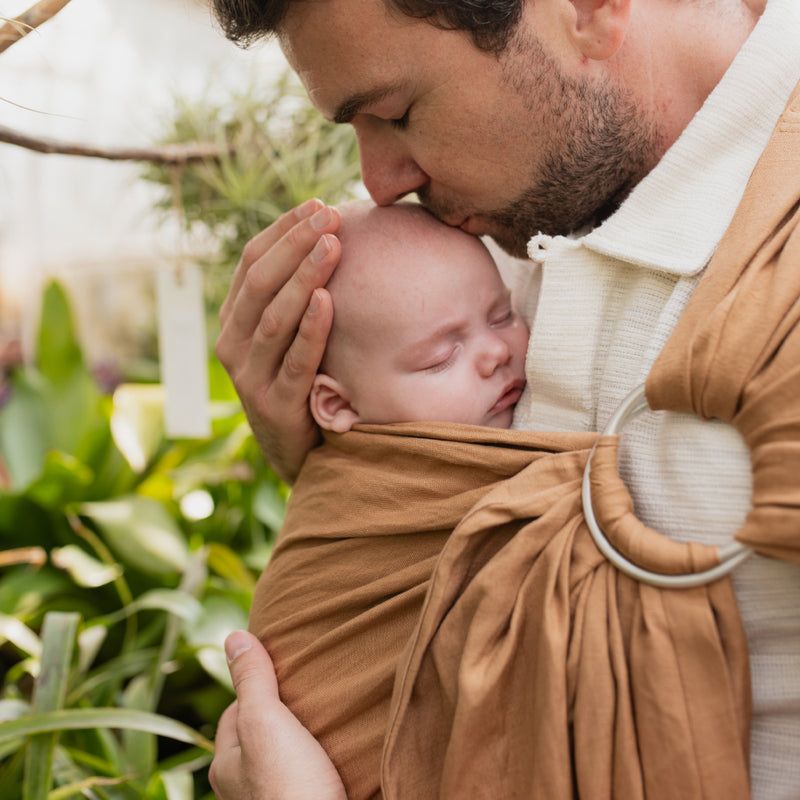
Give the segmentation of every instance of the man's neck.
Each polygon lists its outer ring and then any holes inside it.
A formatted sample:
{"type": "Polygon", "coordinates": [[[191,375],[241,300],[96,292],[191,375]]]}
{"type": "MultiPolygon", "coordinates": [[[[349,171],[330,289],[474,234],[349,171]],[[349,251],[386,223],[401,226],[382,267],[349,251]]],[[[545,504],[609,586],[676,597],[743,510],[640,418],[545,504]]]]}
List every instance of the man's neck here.
{"type": "Polygon", "coordinates": [[[719,82],[755,26],[768,0],[717,0],[713,2],[699,2],[692,0],[648,0],[633,7],[630,32],[630,47],[627,54],[626,82],[634,93],[649,105],[662,135],[665,150],[676,140],[719,82]]]}

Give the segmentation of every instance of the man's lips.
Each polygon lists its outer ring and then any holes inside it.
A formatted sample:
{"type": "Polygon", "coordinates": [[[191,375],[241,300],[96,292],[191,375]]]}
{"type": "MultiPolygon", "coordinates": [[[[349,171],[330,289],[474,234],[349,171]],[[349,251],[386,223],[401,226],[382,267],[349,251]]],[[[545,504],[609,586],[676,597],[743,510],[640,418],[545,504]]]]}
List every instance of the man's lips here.
{"type": "Polygon", "coordinates": [[[525,385],[525,379],[517,379],[506,386],[498,400],[488,413],[493,414],[499,413],[516,404],[520,398],[525,385]]]}
{"type": "Polygon", "coordinates": [[[478,235],[478,232],[476,231],[474,222],[472,217],[467,217],[457,226],[462,230],[467,233],[473,235],[478,235]]]}
{"type": "Polygon", "coordinates": [[[468,216],[464,217],[460,217],[440,216],[441,221],[450,227],[459,228],[470,234],[470,227],[471,217],[468,216]]]}

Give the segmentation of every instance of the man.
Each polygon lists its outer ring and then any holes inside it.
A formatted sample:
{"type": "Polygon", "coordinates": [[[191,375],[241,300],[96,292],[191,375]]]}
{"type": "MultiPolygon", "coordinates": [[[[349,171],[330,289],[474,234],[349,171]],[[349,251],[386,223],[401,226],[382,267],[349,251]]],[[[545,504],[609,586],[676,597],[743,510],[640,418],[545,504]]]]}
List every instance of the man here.
{"type": "MultiPolygon", "coordinates": [[[[528,253],[541,268],[541,287],[532,339],[527,391],[518,407],[517,423],[556,430],[601,430],[624,396],[645,377],[679,318],[737,207],[745,185],[800,75],[800,11],[793,0],[535,0],[480,6],[449,2],[442,11],[418,0],[334,0],[291,4],[275,14],[263,3],[218,1],[217,6],[231,33],[246,39],[275,28],[286,56],[323,115],[353,125],[358,136],[364,182],[377,203],[387,204],[412,191],[446,223],[491,236],[513,255],[528,253]]],[[[285,477],[292,479],[317,436],[305,401],[333,318],[330,299],[323,288],[339,257],[336,213],[312,201],[282,218],[248,245],[223,310],[218,355],[233,377],[261,447],[285,477]]],[[[621,471],[643,521],[673,538],[717,544],[728,541],[746,513],[750,488],[749,454],[731,427],[683,415],[648,415],[625,435],[621,471]]],[[[793,566],[755,557],[732,576],[751,651],[753,698],[751,779],[754,797],[793,797],[800,782],[800,638],[796,610],[800,604],[800,572],[793,566]]]]}

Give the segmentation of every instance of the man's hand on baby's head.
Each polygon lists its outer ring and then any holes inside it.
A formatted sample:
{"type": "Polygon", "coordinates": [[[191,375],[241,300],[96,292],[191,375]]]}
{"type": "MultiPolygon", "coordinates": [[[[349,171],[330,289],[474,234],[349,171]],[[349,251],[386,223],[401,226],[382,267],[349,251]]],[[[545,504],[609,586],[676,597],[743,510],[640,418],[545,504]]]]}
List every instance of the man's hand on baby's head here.
{"type": "Polygon", "coordinates": [[[311,200],[282,216],[248,243],[233,278],[231,288],[220,312],[221,332],[216,345],[217,356],[231,377],[259,445],[267,460],[281,477],[290,481],[295,478],[309,449],[317,442],[319,434],[308,409],[308,398],[313,380],[323,354],[333,315],[330,297],[320,290],[328,281],[339,259],[341,248],[336,234],[341,223],[338,211],[315,200],[311,200]]]}

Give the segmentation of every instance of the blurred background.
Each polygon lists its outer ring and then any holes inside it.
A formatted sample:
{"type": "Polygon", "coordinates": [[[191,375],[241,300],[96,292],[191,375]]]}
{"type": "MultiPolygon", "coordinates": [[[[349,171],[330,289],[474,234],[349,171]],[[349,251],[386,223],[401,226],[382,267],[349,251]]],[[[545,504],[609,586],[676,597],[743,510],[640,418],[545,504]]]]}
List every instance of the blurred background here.
{"type": "Polygon", "coordinates": [[[0,0],[0,49],[3,45],[3,22],[35,6],[59,13],[0,53],[0,796],[5,800],[63,800],[74,796],[105,800],[211,800],[207,772],[217,718],[233,697],[221,644],[229,631],[245,625],[255,583],[268,558],[291,491],[262,459],[231,384],[213,355],[218,311],[244,243],[288,208],[314,195],[330,203],[362,193],[354,138],[349,128],[331,126],[310,108],[273,43],[242,51],[224,39],[202,0],[0,0]],[[189,265],[201,278],[197,304],[202,342],[172,342],[206,360],[208,391],[194,400],[204,406],[210,422],[207,436],[177,436],[164,426],[165,388],[156,309],[156,278],[189,265]],[[99,148],[110,159],[35,152],[8,142],[22,135],[41,149],[99,148]],[[146,149],[146,159],[116,159],[132,148],[146,149]],[[201,147],[206,157],[188,160],[201,147]]]}
{"type": "MultiPolygon", "coordinates": [[[[36,136],[105,147],[148,146],[166,136],[174,119],[176,97],[185,103],[224,103],[234,92],[275,83],[286,70],[280,51],[272,42],[245,52],[225,40],[214,24],[208,6],[198,0],[73,0],[58,15],[0,55],[0,124],[36,136]]],[[[28,353],[40,290],[45,278],[57,275],[72,291],[92,356],[103,358],[135,347],[151,326],[149,274],[173,254],[178,242],[174,225],[153,213],[159,189],[140,179],[142,164],[36,153],[0,143],[0,320],[6,338],[20,331],[28,353]]],[[[0,14],[9,18],[21,13],[32,3],[6,0],[0,4],[0,14]]]]}

